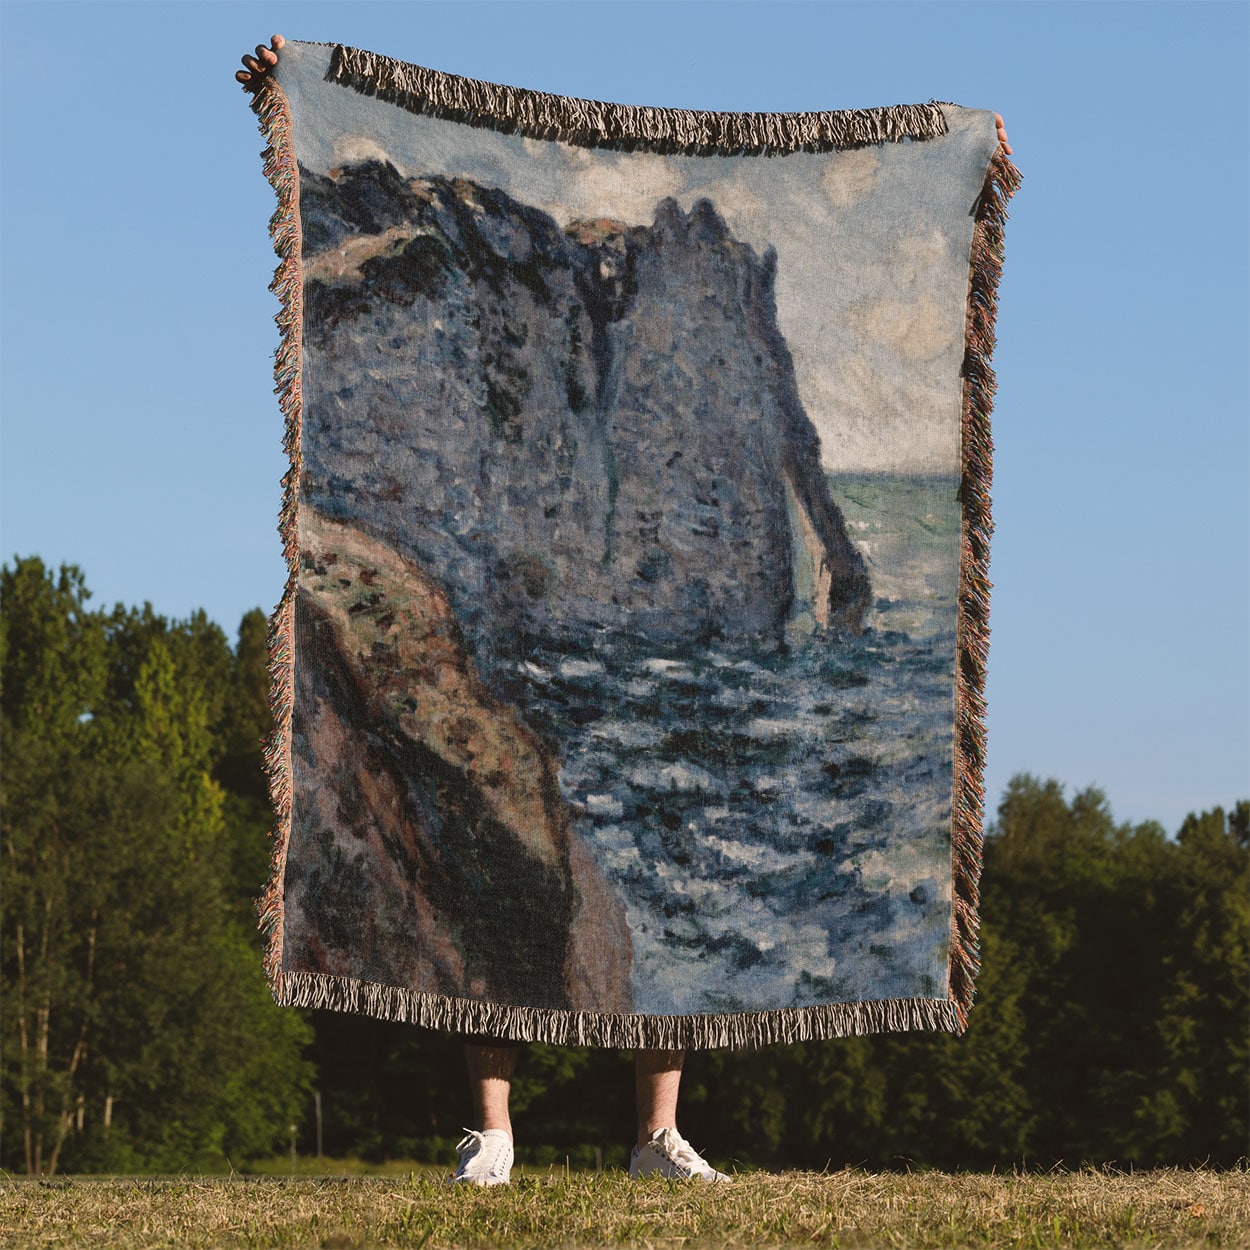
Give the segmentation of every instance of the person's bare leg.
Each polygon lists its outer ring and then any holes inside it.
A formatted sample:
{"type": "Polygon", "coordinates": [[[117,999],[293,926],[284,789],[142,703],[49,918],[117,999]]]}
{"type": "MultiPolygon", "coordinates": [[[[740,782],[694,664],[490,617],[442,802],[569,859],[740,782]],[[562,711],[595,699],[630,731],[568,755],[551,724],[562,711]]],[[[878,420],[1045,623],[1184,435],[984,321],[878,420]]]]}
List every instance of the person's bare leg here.
{"type": "Polygon", "coordinates": [[[464,1047],[477,1124],[481,1132],[500,1128],[512,1136],[509,1112],[509,1098],[512,1075],[515,1067],[517,1047],[496,1047],[466,1043],[464,1047]]]}
{"type": "Polygon", "coordinates": [[[638,1143],[640,1147],[646,1145],[658,1129],[669,1127],[676,1128],[677,1103],[685,1050],[640,1050],[635,1053],[635,1072],[638,1143]]]}

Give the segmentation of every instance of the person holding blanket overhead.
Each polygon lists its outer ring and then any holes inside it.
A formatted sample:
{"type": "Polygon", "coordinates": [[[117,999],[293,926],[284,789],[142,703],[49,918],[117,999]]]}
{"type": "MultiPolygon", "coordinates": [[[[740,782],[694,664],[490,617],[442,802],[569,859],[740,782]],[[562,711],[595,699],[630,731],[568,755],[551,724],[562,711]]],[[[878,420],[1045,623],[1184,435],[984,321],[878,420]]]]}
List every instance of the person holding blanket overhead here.
{"type": "MultiPolygon", "coordinates": [[[[514,1151],[508,1101],[519,1042],[475,1033],[462,1035],[474,1110],[474,1124],[459,1144],[460,1157],[454,1181],[483,1186],[509,1183],[514,1151]]],[[[713,1168],[677,1129],[677,1105],[685,1051],[680,1049],[637,1049],[634,1054],[637,1131],[629,1168],[630,1177],[657,1175],[674,1178],[722,1181],[730,1178],[713,1168]]],[[[234,75],[248,93],[261,91],[271,70],[278,64],[285,41],[275,34],[268,45],[262,44],[242,58],[243,68],[234,75]]],[[[995,114],[998,141],[1002,154],[1012,154],[1002,117],[995,114]]],[[[987,114],[981,116],[982,142],[987,149],[993,146],[987,114]]],[[[287,70],[299,64],[297,44],[288,51],[287,70]]],[[[663,1041],[674,1035],[661,1033],[663,1041]]]]}

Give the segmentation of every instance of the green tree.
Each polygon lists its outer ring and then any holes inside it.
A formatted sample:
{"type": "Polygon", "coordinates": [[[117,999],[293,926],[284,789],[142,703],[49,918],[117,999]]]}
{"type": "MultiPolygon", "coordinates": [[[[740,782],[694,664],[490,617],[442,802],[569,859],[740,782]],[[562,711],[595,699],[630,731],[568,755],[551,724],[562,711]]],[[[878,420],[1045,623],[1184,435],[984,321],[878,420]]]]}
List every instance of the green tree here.
{"type": "Polygon", "coordinates": [[[1175,921],[1175,938],[1163,959],[1154,1029],[1161,1055],[1161,1080],[1141,1098],[1135,1113],[1142,1137],[1159,1156],[1228,1164],[1245,1155],[1249,1139],[1247,1113],[1250,1108],[1250,873],[1250,802],[1240,801],[1228,818],[1222,808],[1187,817],[1179,831],[1172,875],[1179,898],[1175,921]]]}
{"type": "Polygon", "coordinates": [[[1024,1076],[1034,1117],[1023,1151],[1029,1160],[1114,1161],[1124,1165],[1234,1161],[1245,1144],[1245,989],[1247,962],[1246,847],[1226,828],[1223,813],[1189,820],[1175,841],[1153,822],[1132,826],[1114,823],[1104,795],[1091,788],[1066,801],[1059,783],[1013,778],[987,844],[983,890],[985,912],[1000,918],[1022,960],[1029,1060],[1024,1076]]]}
{"type": "Polygon", "coordinates": [[[220,722],[213,729],[221,749],[212,774],[224,791],[224,814],[230,858],[229,879],[232,912],[259,945],[260,936],[256,924],[256,903],[267,881],[272,850],[273,815],[263,763],[262,746],[274,727],[268,699],[269,690],[267,620],[258,608],[242,616],[226,684],[220,722]]]}
{"type": "Polygon", "coordinates": [[[4,767],[0,783],[0,895],[3,899],[3,947],[5,1096],[16,1107],[5,1116],[6,1126],[19,1125],[23,1161],[27,1172],[54,1171],[69,1128],[89,1051],[99,916],[90,906],[80,910],[75,897],[83,863],[74,852],[91,812],[95,778],[71,767],[92,735],[91,719],[105,689],[107,662],[101,621],[86,607],[89,594],[80,570],[70,566],[53,575],[34,557],[0,573],[0,704],[2,710],[4,767]]]}
{"type": "Polygon", "coordinates": [[[149,608],[90,614],[81,572],[71,567],[54,576],[33,558],[2,571],[3,795],[4,950],[0,968],[7,1003],[2,1034],[5,1153],[19,1147],[26,1171],[52,1173],[60,1167],[165,1168],[220,1165],[224,1155],[262,1153],[274,1149],[310,1087],[310,1070],[299,1054],[308,1032],[299,1014],[274,1007],[261,973],[253,928],[230,914],[232,856],[222,786],[214,779],[234,662],[223,634],[200,614],[171,626],[149,608]]]}

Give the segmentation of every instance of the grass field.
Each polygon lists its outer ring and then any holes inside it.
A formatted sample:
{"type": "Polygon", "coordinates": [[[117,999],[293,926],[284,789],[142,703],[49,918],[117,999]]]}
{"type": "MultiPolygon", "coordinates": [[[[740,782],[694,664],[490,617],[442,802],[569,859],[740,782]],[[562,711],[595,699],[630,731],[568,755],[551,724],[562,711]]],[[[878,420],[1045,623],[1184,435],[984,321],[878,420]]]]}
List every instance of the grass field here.
{"type": "Polygon", "coordinates": [[[294,1247],[588,1247],[819,1246],[834,1247],[1250,1247],[1250,1173],[1244,1168],[1224,1172],[1170,1169],[1128,1173],[1094,1170],[1016,1174],[872,1173],[855,1170],[826,1173],[739,1174],[729,1185],[663,1181],[630,1182],[622,1173],[521,1173],[509,1188],[488,1190],[446,1186],[441,1172],[411,1172],[405,1176],[96,1178],[6,1179],[0,1182],[0,1243],[6,1247],[227,1248],[294,1247]]]}

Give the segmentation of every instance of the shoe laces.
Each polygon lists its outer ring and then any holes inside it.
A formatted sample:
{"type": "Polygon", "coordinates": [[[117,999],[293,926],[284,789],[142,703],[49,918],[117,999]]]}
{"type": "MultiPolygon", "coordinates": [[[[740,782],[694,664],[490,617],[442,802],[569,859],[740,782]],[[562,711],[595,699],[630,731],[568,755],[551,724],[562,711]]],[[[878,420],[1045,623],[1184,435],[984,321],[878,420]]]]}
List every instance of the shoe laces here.
{"type": "Polygon", "coordinates": [[[664,1129],[662,1136],[652,1140],[654,1144],[673,1162],[691,1174],[697,1171],[711,1171],[710,1165],[675,1128],[664,1129]]]}
{"type": "Polygon", "coordinates": [[[465,1135],[455,1148],[461,1153],[461,1167],[471,1158],[481,1155],[481,1162],[490,1174],[498,1174],[501,1157],[508,1143],[506,1134],[495,1133],[488,1139],[484,1132],[463,1128],[465,1135]]]}

